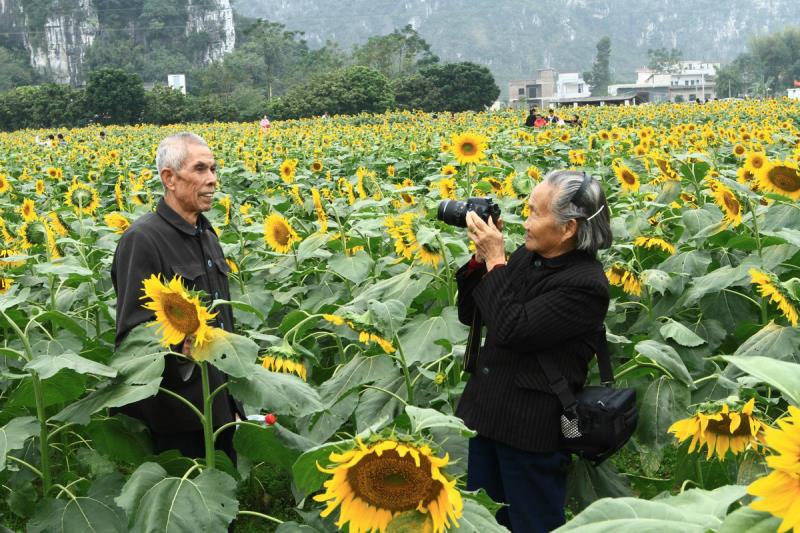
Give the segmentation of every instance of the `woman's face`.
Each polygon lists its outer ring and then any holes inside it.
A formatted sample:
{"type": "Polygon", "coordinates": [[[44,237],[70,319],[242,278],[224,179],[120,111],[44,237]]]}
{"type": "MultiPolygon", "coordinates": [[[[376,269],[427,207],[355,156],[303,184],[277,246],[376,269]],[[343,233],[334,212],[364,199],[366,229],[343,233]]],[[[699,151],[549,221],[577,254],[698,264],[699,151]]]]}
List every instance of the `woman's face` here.
{"type": "Polygon", "coordinates": [[[557,190],[555,186],[545,182],[541,182],[533,190],[528,200],[530,214],[523,225],[526,231],[525,246],[527,250],[537,253],[545,258],[556,257],[575,248],[574,237],[577,224],[575,220],[568,221],[565,225],[560,225],[550,210],[551,201],[557,190]]]}

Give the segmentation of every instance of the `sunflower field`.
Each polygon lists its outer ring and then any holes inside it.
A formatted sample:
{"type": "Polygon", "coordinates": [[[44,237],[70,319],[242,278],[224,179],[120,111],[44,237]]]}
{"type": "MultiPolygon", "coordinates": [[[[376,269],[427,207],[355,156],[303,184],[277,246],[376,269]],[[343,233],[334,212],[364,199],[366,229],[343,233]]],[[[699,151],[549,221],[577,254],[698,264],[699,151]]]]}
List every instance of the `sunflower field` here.
{"type": "MultiPolygon", "coordinates": [[[[39,145],[40,130],[0,134],[0,523],[2,531],[229,531],[330,532],[505,531],[492,517],[498,506],[484,494],[465,491],[466,449],[471,432],[453,413],[467,377],[461,370],[468,329],[457,321],[455,270],[472,256],[465,232],[435,220],[439,201],[489,195],[502,207],[508,253],[523,243],[527,194],[547,171],[568,168],[582,169],[601,179],[611,208],[614,245],[601,253],[613,294],[606,324],[618,384],[636,388],[641,418],[635,436],[622,451],[599,467],[574,459],[569,478],[568,523],[558,531],[800,531],[800,103],[784,100],[577,108],[583,126],[524,129],[522,112],[445,114],[397,113],[279,122],[263,133],[255,123],[119,127],[64,130],[65,144],[39,145]],[[159,323],[137,327],[114,351],[115,299],[109,271],[117,240],[135,218],[153,210],[163,191],[153,163],[159,140],[183,129],[204,136],[218,160],[219,188],[210,217],[228,259],[236,335],[205,326],[217,301],[206,307],[177,280],[148,279],[142,303],[157,312],[159,323]],[[158,393],[170,338],[196,333],[195,362],[205,374],[210,364],[229,374],[228,390],[246,405],[250,420],[239,421],[234,440],[239,465],[218,452],[193,460],[173,452],[153,455],[145,426],[111,410],[158,393]]],[[[208,444],[215,438],[208,411],[199,411],[208,444]]]]}

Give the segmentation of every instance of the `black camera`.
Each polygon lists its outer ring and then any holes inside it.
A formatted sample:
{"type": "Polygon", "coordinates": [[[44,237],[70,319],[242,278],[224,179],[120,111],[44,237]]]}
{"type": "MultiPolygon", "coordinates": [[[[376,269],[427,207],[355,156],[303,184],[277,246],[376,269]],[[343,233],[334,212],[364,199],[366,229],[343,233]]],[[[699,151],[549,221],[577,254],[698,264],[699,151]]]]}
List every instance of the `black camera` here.
{"type": "Polygon", "coordinates": [[[491,198],[473,197],[466,200],[467,201],[447,200],[443,201],[439,204],[437,218],[449,225],[460,227],[466,227],[466,216],[467,212],[472,211],[483,220],[487,223],[490,216],[496,225],[501,213],[499,205],[495,204],[491,198]]]}

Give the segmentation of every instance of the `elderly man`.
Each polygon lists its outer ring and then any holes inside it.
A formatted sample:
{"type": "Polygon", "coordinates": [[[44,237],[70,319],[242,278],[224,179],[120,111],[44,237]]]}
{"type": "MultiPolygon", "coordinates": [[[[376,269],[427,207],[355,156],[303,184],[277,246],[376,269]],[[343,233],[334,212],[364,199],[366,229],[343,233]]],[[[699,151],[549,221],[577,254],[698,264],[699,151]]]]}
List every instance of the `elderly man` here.
{"type": "Polygon", "coordinates": [[[569,456],[559,451],[561,406],[540,363],[546,359],[565,377],[574,394],[586,381],[588,364],[600,342],[598,331],[603,323],[609,303],[608,283],[601,263],[596,258],[597,250],[611,246],[612,238],[607,202],[600,184],[584,172],[556,171],[550,173],[534,188],[528,203],[530,213],[524,224],[527,240],[506,260],[502,224],[486,223],[473,212],[467,214],[468,237],[476,244],[476,255],[457,272],[460,321],[472,326],[466,354],[467,370],[472,372],[456,412],[478,436],[470,440],[467,481],[468,490],[485,489],[492,499],[509,504],[497,513],[498,521],[516,533],[549,532],[564,523],[566,472],[569,456]],[[480,346],[482,324],[487,326],[486,343],[480,346]]]}
{"type": "MultiPolygon", "coordinates": [[[[119,240],[112,266],[112,281],[117,294],[116,345],[137,325],[154,320],[153,312],[144,308],[141,301],[143,281],[155,273],[168,280],[177,274],[189,289],[206,292],[206,305],[213,299],[230,299],[227,276],[230,271],[215,232],[202,212],[208,211],[212,205],[217,182],[214,156],[205,141],[197,135],[184,132],[165,138],[157,147],[156,164],[164,189],[164,195],[154,213],[149,213],[136,220],[119,240]]],[[[205,452],[202,427],[198,417],[184,403],[162,392],[155,396],[123,407],[120,411],[145,423],[151,431],[155,453],[175,448],[187,457],[203,457],[205,452]]],[[[203,408],[201,378],[192,361],[174,355],[166,357],[162,386],[187,399],[199,409],[203,408]]],[[[213,423],[216,428],[234,420],[237,414],[243,417],[241,408],[225,390],[216,396],[213,403],[213,423]]],[[[233,331],[232,309],[226,305],[218,307],[214,325],[228,331],[233,331]]],[[[218,436],[216,447],[235,459],[232,442],[233,427],[218,436]]],[[[226,381],[226,375],[210,366],[210,383],[212,391],[226,381]]],[[[173,346],[172,350],[191,357],[191,339],[185,339],[182,345],[173,346]]]]}

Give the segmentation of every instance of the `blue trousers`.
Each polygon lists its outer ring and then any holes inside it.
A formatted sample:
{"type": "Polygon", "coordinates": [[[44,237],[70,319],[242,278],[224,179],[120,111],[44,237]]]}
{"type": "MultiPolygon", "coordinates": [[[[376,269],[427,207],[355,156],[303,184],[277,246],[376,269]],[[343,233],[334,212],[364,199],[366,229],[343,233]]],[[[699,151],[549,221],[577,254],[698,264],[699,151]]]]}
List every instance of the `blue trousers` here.
{"type": "Polygon", "coordinates": [[[469,451],[467,481],[467,489],[472,491],[483,488],[494,501],[508,505],[497,512],[497,521],[515,533],[540,533],[549,532],[565,523],[564,511],[566,495],[567,469],[571,461],[570,456],[561,452],[534,453],[517,449],[479,435],[469,440],[469,451]]]}

